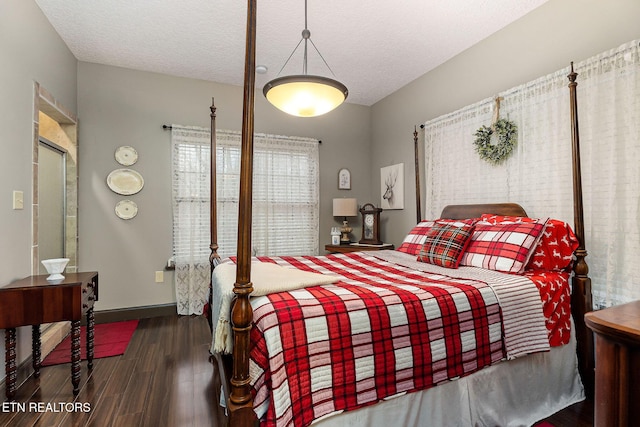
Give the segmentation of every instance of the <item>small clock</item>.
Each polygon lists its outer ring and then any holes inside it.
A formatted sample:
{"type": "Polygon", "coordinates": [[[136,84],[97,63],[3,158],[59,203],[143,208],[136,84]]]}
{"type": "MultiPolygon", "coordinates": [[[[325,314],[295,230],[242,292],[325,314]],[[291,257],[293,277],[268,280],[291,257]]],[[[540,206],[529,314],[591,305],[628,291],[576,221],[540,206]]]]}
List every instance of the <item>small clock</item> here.
{"type": "Polygon", "coordinates": [[[380,213],[383,209],[375,207],[373,204],[367,203],[359,210],[362,215],[362,237],[359,243],[362,244],[367,244],[380,245],[384,243],[380,239],[380,225],[379,221],[380,213]]]}

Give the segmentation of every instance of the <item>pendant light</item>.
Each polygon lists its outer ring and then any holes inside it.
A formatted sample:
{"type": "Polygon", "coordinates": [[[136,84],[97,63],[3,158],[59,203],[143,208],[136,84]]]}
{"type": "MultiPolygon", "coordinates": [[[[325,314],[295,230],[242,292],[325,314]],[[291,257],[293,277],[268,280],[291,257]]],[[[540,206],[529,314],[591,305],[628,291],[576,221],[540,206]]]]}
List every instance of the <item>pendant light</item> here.
{"type": "Polygon", "coordinates": [[[270,103],[279,109],[291,115],[302,117],[315,117],[331,111],[344,102],[348,95],[348,89],[342,83],[330,78],[307,74],[307,54],[308,42],[310,42],[329,70],[333,72],[324,59],[310,37],[310,32],[307,27],[307,1],[305,0],[305,27],[302,33],[302,38],[283,66],[280,73],[287,64],[299,46],[304,40],[303,69],[303,74],[278,77],[266,84],[263,89],[264,95],[270,103]]]}

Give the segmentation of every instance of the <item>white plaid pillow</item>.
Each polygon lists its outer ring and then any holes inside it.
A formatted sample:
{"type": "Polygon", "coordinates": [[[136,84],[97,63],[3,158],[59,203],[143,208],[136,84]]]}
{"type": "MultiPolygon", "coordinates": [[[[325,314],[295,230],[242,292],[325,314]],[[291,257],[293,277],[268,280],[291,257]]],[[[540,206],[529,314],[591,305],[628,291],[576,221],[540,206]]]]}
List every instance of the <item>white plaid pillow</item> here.
{"type": "Polygon", "coordinates": [[[460,265],[471,266],[513,273],[522,273],[545,227],[546,220],[532,223],[491,224],[484,222],[478,222],[466,251],[462,258],[460,265]]]}

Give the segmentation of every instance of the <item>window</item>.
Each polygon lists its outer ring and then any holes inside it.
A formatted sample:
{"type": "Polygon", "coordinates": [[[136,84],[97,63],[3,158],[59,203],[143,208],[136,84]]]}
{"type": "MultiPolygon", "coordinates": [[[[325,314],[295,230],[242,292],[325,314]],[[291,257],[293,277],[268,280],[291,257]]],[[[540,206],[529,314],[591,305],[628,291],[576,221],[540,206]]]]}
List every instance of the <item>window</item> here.
{"type": "MultiPolygon", "coordinates": [[[[318,141],[313,139],[257,134],[254,137],[254,162],[252,250],[255,255],[313,255],[318,253],[318,234],[319,180],[318,141]]],[[[172,173],[174,204],[174,256],[176,260],[195,259],[208,263],[210,238],[209,218],[210,182],[209,176],[210,148],[209,129],[173,126],[172,134],[173,148],[173,166],[172,173]]],[[[237,132],[217,130],[217,206],[219,255],[223,257],[237,254],[237,234],[241,134],[237,132]]]]}
{"type": "MultiPolygon", "coordinates": [[[[256,134],[254,138],[254,161],[252,247],[253,255],[314,255],[318,253],[319,205],[319,178],[318,141],[313,139],[256,134]]],[[[177,310],[182,315],[201,314],[208,297],[210,278],[209,256],[210,252],[210,133],[209,129],[172,125],[173,254],[176,267],[175,275],[177,310]]],[[[216,135],[217,221],[218,254],[223,258],[237,253],[238,211],[241,133],[237,132],[217,130],[216,135]]]]}

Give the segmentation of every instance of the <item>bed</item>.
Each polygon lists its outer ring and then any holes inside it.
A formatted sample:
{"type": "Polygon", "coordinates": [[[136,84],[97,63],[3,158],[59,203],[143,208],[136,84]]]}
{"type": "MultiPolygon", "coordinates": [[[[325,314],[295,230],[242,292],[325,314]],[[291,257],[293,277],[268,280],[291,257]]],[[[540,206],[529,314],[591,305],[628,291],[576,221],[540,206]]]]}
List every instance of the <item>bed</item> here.
{"type": "MultiPolygon", "coordinates": [[[[576,371],[576,346],[571,337],[569,262],[540,269],[536,266],[566,257],[570,259],[579,242],[566,223],[549,219],[534,256],[528,262],[529,268],[521,276],[467,265],[453,269],[418,261],[416,257],[437,223],[457,226],[464,221],[420,221],[397,250],[314,256],[262,257],[252,258],[254,296],[250,299],[253,312],[250,354],[250,375],[255,411],[265,425],[359,425],[382,425],[403,420],[398,425],[419,425],[426,413],[432,425],[450,425],[452,412],[460,425],[528,425],[584,398],[583,389],[576,371]],[[269,271],[286,268],[289,273],[300,271],[322,273],[322,278],[334,276],[326,285],[309,282],[300,286],[286,274],[288,284],[278,282],[283,273],[269,271]],[[558,259],[544,254],[545,250],[563,253],[558,259]],[[277,281],[277,293],[262,288],[277,281]],[[493,389],[498,377],[500,388],[493,389]],[[264,265],[275,267],[264,271],[264,265]]],[[[453,210],[478,219],[486,234],[494,229],[515,228],[526,214],[518,205],[449,206],[442,214],[446,218],[453,210]],[[517,214],[508,216],[493,214],[506,212],[517,214]]],[[[213,290],[232,296],[237,257],[220,261],[214,270],[213,290]]],[[[220,317],[220,309],[214,302],[214,352],[222,362],[233,350],[230,331],[216,335],[230,321],[220,317]]]]}
{"type": "MultiPolygon", "coordinates": [[[[397,250],[308,257],[251,257],[251,227],[254,72],[245,72],[238,238],[238,252],[235,258],[221,260],[217,254],[215,170],[211,173],[211,236],[213,353],[218,364],[230,426],[268,425],[421,425],[428,419],[430,425],[528,425],[590,395],[593,385],[593,348],[582,317],[591,309],[591,292],[584,243],[575,73],[572,66],[569,85],[571,98],[575,220],[573,232],[567,224],[549,218],[528,218],[524,209],[512,203],[447,206],[437,221],[422,221],[418,209],[418,223],[397,250]],[[546,235],[551,236],[553,229],[566,233],[568,255],[564,267],[535,268],[545,255],[535,256],[546,235]],[[486,236],[494,236],[495,226],[521,237],[514,255],[488,256],[486,236]],[[442,235],[460,246],[457,252],[442,257],[442,235]],[[299,280],[268,280],[299,272],[299,280]],[[423,237],[433,243],[428,249],[423,237]]],[[[245,70],[255,69],[255,1],[249,1],[245,70]]],[[[211,105],[211,166],[215,168],[215,107],[211,105]]]]}

